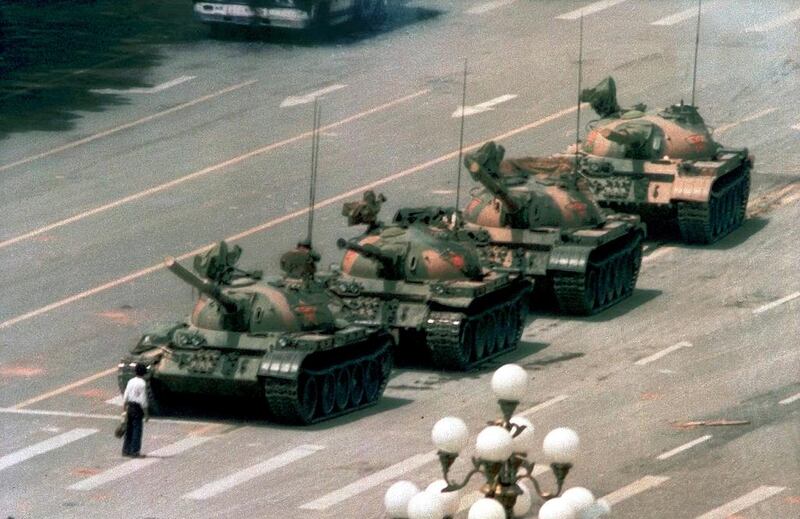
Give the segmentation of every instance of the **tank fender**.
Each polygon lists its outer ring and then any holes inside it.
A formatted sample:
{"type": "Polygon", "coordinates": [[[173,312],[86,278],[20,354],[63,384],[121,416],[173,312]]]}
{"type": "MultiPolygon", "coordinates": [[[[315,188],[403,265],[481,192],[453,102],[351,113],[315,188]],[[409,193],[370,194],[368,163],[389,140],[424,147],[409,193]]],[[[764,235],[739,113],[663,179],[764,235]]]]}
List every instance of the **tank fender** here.
{"type": "Polygon", "coordinates": [[[567,245],[554,248],[550,255],[547,267],[548,272],[549,271],[585,272],[587,267],[589,256],[592,251],[591,247],[575,245],[567,245]]]}
{"type": "Polygon", "coordinates": [[[677,176],[673,185],[672,192],[671,201],[680,201],[705,202],[709,199],[713,182],[718,178],[711,176],[701,176],[695,177],[677,176]]]}
{"type": "Polygon", "coordinates": [[[258,372],[258,376],[263,377],[270,377],[288,380],[296,380],[298,376],[302,362],[310,352],[306,351],[292,350],[279,350],[266,353],[262,359],[258,372]]]}

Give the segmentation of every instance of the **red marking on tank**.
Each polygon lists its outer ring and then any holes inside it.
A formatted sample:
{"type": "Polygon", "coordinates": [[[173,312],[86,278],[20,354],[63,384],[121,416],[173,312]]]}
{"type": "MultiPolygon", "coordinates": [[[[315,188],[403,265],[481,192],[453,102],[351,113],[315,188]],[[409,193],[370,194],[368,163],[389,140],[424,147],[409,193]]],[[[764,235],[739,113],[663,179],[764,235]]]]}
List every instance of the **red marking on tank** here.
{"type": "Polygon", "coordinates": [[[353,265],[358,258],[359,255],[355,251],[349,250],[346,251],[342,261],[342,271],[346,273],[350,273],[353,265]]]}
{"type": "Polygon", "coordinates": [[[311,323],[316,322],[316,314],[317,310],[315,306],[309,305],[297,305],[294,309],[297,313],[301,314],[306,321],[311,323]]]}
{"type": "Polygon", "coordinates": [[[705,146],[705,139],[703,135],[699,134],[694,134],[687,137],[688,142],[694,145],[697,152],[699,152],[703,150],[705,146]]]}
{"type": "Polygon", "coordinates": [[[577,213],[580,217],[584,218],[587,213],[587,206],[586,204],[576,200],[572,200],[567,206],[572,212],[577,213]]]}
{"type": "Polygon", "coordinates": [[[18,377],[27,378],[40,375],[46,371],[43,368],[27,366],[0,366],[0,376],[7,377],[18,377]]]}
{"type": "Polygon", "coordinates": [[[469,203],[465,209],[465,213],[469,215],[470,214],[480,205],[481,201],[477,198],[473,198],[469,203]]]}
{"type": "Polygon", "coordinates": [[[465,266],[465,261],[463,256],[456,254],[451,254],[449,258],[450,263],[455,267],[460,270],[465,266]]]}

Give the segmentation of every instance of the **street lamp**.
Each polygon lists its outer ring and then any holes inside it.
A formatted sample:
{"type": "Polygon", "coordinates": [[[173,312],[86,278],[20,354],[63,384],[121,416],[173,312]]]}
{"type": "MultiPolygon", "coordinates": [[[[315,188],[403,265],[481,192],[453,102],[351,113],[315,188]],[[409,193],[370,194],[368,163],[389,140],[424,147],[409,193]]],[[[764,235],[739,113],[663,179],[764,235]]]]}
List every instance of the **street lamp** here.
{"type": "Polygon", "coordinates": [[[385,502],[388,515],[394,519],[438,519],[451,518],[458,512],[459,492],[479,473],[485,481],[480,490],[484,497],[475,502],[469,510],[468,519],[508,519],[527,516],[532,504],[532,490],[545,501],[539,512],[539,519],[594,519],[607,516],[611,508],[602,500],[596,501],[590,491],[580,487],[569,489],[560,497],[566,477],[577,456],[580,442],[578,436],[572,429],[561,427],[552,430],[545,436],[542,446],[556,480],[556,489],[551,492],[542,491],[541,486],[534,476],[535,461],[528,459],[528,452],[533,446],[534,426],[525,416],[514,416],[514,412],[527,392],[528,373],[516,364],[506,364],[493,373],[491,386],[500,408],[502,417],[491,422],[477,435],[471,469],[460,483],[450,477],[450,468],[467,444],[469,434],[466,424],[458,417],[445,417],[435,423],[431,434],[442,468],[443,478],[429,485],[425,491],[419,493],[411,482],[396,482],[387,492],[385,502]],[[533,490],[526,485],[526,481],[530,481],[533,490]]]}

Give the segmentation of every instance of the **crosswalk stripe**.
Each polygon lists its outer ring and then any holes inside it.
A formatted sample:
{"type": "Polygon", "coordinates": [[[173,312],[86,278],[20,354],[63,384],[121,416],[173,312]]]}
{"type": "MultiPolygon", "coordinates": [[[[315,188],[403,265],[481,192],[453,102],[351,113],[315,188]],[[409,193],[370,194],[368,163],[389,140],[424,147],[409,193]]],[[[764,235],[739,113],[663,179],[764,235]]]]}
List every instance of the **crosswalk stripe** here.
{"type": "Polygon", "coordinates": [[[695,518],[698,519],[724,519],[738,512],[755,505],[785,490],[785,487],[781,487],[761,486],[751,492],[732,501],[724,505],[695,518]]]}
{"type": "Polygon", "coordinates": [[[302,445],[265,461],[249,467],[207,484],[182,496],[184,499],[203,500],[210,498],[262,475],[278,469],[324,449],[324,446],[312,445],[302,445]]]}
{"type": "Polygon", "coordinates": [[[474,6],[466,11],[469,14],[483,14],[490,11],[506,6],[515,2],[517,0],[496,0],[484,3],[474,6]]]}
{"type": "Polygon", "coordinates": [[[660,485],[671,478],[664,476],[652,476],[648,475],[605,496],[604,499],[612,506],[638,494],[660,485]]]}
{"type": "Polygon", "coordinates": [[[6,455],[0,458],[0,471],[34,457],[64,446],[78,440],[96,433],[97,429],[77,428],[64,433],[6,455]]]}
{"type": "Polygon", "coordinates": [[[146,458],[133,459],[125,462],[112,468],[78,482],[68,488],[72,490],[85,491],[91,490],[129,475],[155,463],[161,458],[174,456],[201,444],[210,439],[210,437],[193,436],[185,438],[179,441],[148,453],[146,458]]]}
{"type": "Polygon", "coordinates": [[[582,8],[577,9],[563,14],[556,17],[557,19],[568,20],[573,20],[581,18],[581,16],[585,16],[596,13],[626,1],[627,0],[601,0],[588,4],[582,8]]]}
{"type": "Polygon", "coordinates": [[[744,32],[767,32],[800,19],[800,9],[797,9],[786,14],[764,23],[749,27],[744,32]]]}
{"type": "Polygon", "coordinates": [[[300,506],[301,509],[310,510],[324,510],[330,507],[392,479],[396,478],[406,473],[438,459],[435,450],[427,453],[413,456],[401,462],[375,473],[354,482],[340,489],[325,495],[315,500],[300,506]]]}
{"type": "Polygon", "coordinates": [[[568,395],[560,395],[540,403],[532,407],[517,414],[517,416],[520,416],[524,417],[529,416],[541,410],[556,404],[568,398],[568,395]]]}
{"type": "MultiPolygon", "coordinates": [[[[690,8],[662,18],[651,23],[651,25],[662,26],[669,26],[677,24],[692,18],[696,18],[698,11],[697,7],[690,7],[690,8]]],[[[704,13],[709,9],[722,2],[718,0],[711,0],[702,4],[702,8],[704,13]]]]}
{"type": "Polygon", "coordinates": [[[657,460],[665,460],[693,447],[711,439],[712,435],[708,434],[700,437],[661,454],[657,456],[657,460]]]}

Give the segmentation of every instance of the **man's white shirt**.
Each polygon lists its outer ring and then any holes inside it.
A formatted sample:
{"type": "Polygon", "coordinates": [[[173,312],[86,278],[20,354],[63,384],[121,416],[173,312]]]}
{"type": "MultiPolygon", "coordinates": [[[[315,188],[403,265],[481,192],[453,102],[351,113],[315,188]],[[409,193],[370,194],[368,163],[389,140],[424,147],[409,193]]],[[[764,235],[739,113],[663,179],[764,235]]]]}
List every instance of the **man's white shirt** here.
{"type": "Polygon", "coordinates": [[[134,377],[127,383],[123,398],[125,403],[132,402],[139,404],[143,408],[147,408],[148,404],[147,400],[146,383],[144,379],[139,377],[134,377]]]}

